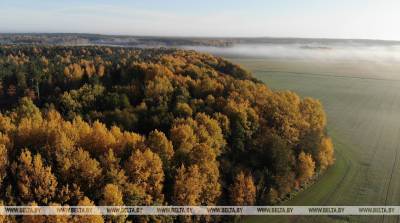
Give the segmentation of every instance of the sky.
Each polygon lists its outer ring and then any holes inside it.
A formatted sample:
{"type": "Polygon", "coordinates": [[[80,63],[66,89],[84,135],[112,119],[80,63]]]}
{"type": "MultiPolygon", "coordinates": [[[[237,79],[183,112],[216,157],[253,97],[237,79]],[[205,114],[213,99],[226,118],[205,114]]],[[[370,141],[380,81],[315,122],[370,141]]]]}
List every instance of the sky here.
{"type": "Polygon", "coordinates": [[[101,0],[0,0],[0,33],[19,32],[26,32],[89,33],[156,36],[201,36],[224,37],[290,37],[375,39],[400,40],[400,0],[394,0],[141,0],[115,0],[111,1],[101,0]]]}

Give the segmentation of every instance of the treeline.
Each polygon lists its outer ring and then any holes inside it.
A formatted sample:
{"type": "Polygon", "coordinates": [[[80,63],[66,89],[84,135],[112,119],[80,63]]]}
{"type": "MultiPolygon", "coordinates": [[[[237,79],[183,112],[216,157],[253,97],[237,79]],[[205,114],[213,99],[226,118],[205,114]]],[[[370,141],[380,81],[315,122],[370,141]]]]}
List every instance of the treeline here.
{"type": "Polygon", "coordinates": [[[0,33],[0,44],[36,45],[62,45],[66,46],[87,45],[98,45],[111,46],[109,45],[131,47],[144,46],[151,47],[166,46],[170,47],[177,46],[202,46],[225,47],[233,46],[233,44],[245,41],[245,39],[221,38],[215,38],[173,37],[156,37],[134,36],[103,35],[97,34],[88,34],[78,33],[74,34],[68,33],[26,33],[20,34],[14,33],[0,33]]]}
{"type": "MultiPolygon", "coordinates": [[[[195,52],[169,49],[136,49],[93,47],[37,47],[1,46],[0,51],[0,103],[2,115],[0,115],[0,197],[4,205],[222,205],[256,205],[275,204],[306,184],[335,161],[332,143],[326,132],[326,117],[320,102],[310,98],[303,99],[291,92],[273,92],[264,84],[254,79],[249,72],[221,58],[195,52]]],[[[52,216],[27,216],[22,218],[10,218],[6,221],[43,222],[126,222],[154,222],[223,221],[223,218],[191,218],[114,216],[110,217],[88,216],[52,216]]]]}

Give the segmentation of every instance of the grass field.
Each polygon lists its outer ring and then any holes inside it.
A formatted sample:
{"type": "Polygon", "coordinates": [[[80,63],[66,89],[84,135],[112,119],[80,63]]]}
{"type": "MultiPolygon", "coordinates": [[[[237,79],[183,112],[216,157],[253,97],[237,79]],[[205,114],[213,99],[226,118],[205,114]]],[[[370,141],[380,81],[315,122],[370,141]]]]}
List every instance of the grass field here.
{"type": "MultiPolygon", "coordinates": [[[[395,73],[400,74],[400,70],[395,66],[357,62],[333,63],[322,64],[297,61],[272,61],[268,59],[245,59],[235,58],[231,60],[253,71],[254,75],[266,83],[270,88],[278,90],[287,89],[294,91],[303,96],[310,96],[320,99],[323,104],[328,116],[328,131],[334,140],[336,152],[336,164],[316,183],[305,191],[298,194],[293,200],[288,201],[283,205],[400,205],[400,100],[400,82],[395,73]]],[[[298,217],[271,217],[259,216],[255,217],[244,218],[243,222],[366,222],[400,222],[398,217],[366,216],[298,217]]]]}

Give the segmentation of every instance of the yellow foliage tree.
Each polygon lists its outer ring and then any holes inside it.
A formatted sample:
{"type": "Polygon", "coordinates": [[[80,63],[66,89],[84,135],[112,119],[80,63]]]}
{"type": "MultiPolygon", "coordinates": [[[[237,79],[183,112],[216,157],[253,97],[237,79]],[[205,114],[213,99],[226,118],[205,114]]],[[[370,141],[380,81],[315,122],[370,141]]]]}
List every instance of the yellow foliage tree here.
{"type": "Polygon", "coordinates": [[[298,179],[300,183],[302,183],[306,182],[311,178],[314,176],[315,170],[315,163],[312,158],[310,154],[307,154],[302,151],[299,155],[298,158],[298,179]]]}
{"type": "Polygon", "coordinates": [[[98,121],[96,121],[93,125],[90,132],[82,141],[86,142],[82,146],[89,149],[94,153],[100,153],[102,154],[108,151],[109,148],[116,144],[116,140],[114,136],[109,132],[106,126],[98,121]]]}
{"type": "Polygon", "coordinates": [[[131,182],[144,190],[147,196],[145,201],[148,205],[151,204],[160,204],[164,201],[164,196],[162,192],[164,179],[164,174],[161,160],[159,156],[151,151],[150,149],[146,149],[144,152],[137,150],[129,157],[125,164],[125,170],[131,182]]]}
{"type": "MultiPolygon", "coordinates": [[[[104,220],[102,216],[100,215],[78,215],[74,216],[74,222],[79,223],[104,223],[104,220]]],[[[89,199],[90,198],[84,197],[83,199],[79,201],[77,205],[80,206],[95,206],[94,202],[89,199]]]]}
{"type": "Polygon", "coordinates": [[[97,71],[97,75],[100,77],[104,76],[105,72],[105,66],[102,64],[101,63],[98,67],[97,71]]]}
{"type": "Polygon", "coordinates": [[[242,171],[236,176],[234,183],[230,189],[230,193],[231,199],[234,205],[254,205],[256,198],[256,188],[253,181],[253,177],[249,174],[245,175],[242,171]]]}
{"type": "Polygon", "coordinates": [[[165,164],[171,160],[174,154],[173,146],[171,141],[169,141],[163,132],[156,130],[155,130],[151,132],[150,133],[146,141],[147,146],[155,153],[159,155],[163,162],[165,164]]]}
{"type": "Polygon", "coordinates": [[[300,106],[300,111],[303,117],[308,124],[307,129],[309,131],[313,130],[316,131],[322,131],[325,126],[326,126],[326,122],[327,122],[325,113],[323,110],[321,103],[317,100],[310,98],[304,98],[301,102],[299,106],[300,106]]]}
{"type": "Polygon", "coordinates": [[[6,146],[2,144],[0,144],[0,186],[1,186],[4,179],[6,177],[8,164],[9,162],[6,146]]]}
{"type": "Polygon", "coordinates": [[[191,117],[193,113],[193,111],[190,106],[186,103],[177,103],[175,110],[178,115],[185,117],[191,117]]]}
{"type": "Polygon", "coordinates": [[[24,149],[19,158],[19,163],[17,169],[17,183],[19,195],[22,201],[28,202],[34,200],[38,201],[44,204],[48,204],[52,199],[54,197],[57,185],[57,180],[55,176],[51,173],[51,167],[44,167],[42,159],[39,153],[32,158],[30,150],[24,149]]]}
{"type": "MultiPolygon", "coordinates": [[[[112,184],[108,184],[104,187],[103,192],[103,197],[101,201],[100,200],[100,205],[105,206],[124,206],[123,197],[122,193],[117,185],[112,184]]],[[[127,215],[117,215],[115,216],[106,216],[106,220],[109,221],[119,223],[125,222],[127,215]]]]}
{"type": "Polygon", "coordinates": [[[69,67],[65,67],[63,71],[64,76],[69,77],[70,77],[71,73],[69,67]]]}
{"type": "Polygon", "coordinates": [[[197,141],[197,139],[192,128],[191,129],[190,125],[185,124],[181,124],[183,125],[178,125],[173,127],[170,131],[171,140],[172,140],[175,149],[176,157],[177,160],[184,160],[185,158],[190,152],[197,141]]]}
{"type": "Polygon", "coordinates": [[[124,204],[123,200],[122,193],[118,187],[117,185],[112,184],[108,184],[104,187],[103,192],[103,197],[100,203],[100,205],[107,206],[123,206],[124,204]]]}
{"type": "Polygon", "coordinates": [[[69,70],[73,72],[70,72],[70,76],[67,77],[71,80],[80,80],[82,77],[84,73],[84,69],[82,69],[82,67],[78,64],[75,63],[69,66],[69,70]]]}
{"type": "Polygon", "coordinates": [[[335,162],[334,153],[334,149],[333,144],[331,138],[327,137],[324,137],[321,142],[321,144],[319,148],[318,161],[319,159],[320,167],[323,171],[324,170],[335,162]]]}
{"type": "Polygon", "coordinates": [[[79,149],[73,151],[62,159],[60,162],[62,163],[60,172],[68,182],[72,184],[74,183],[79,186],[85,191],[89,191],[92,187],[96,185],[101,176],[102,171],[99,162],[95,159],[91,158],[89,153],[81,148],[77,148],[79,149]]]}
{"type": "Polygon", "coordinates": [[[200,173],[200,171],[197,165],[190,166],[189,169],[182,165],[178,170],[175,178],[173,196],[173,201],[175,205],[200,205],[200,198],[202,190],[202,186],[204,182],[200,173]]]}
{"type": "Polygon", "coordinates": [[[103,167],[103,180],[107,183],[111,183],[123,187],[127,182],[127,175],[126,177],[125,172],[120,166],[120,159],[116,157],[112,149],[110,149],[105,155],[100,157],[101,164],[103,167]]]}

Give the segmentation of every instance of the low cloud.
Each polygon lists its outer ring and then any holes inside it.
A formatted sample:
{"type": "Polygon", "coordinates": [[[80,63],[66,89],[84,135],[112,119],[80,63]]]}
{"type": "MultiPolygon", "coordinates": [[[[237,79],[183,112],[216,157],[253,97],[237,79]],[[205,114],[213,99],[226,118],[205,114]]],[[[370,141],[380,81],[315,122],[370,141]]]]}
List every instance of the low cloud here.
{"type": "Polygon", "coordinates": [[[396,63],[400,62],[400,45],[390,44],[376,44],[372,45],[353,43],[327,44],[314,43],[306,44],[300,44],[295,43],[291,44],[237,44],[231,47],[222,48],[220,47],[184,47],[221,56],[244,57],[259,58],[296,59],[326,61],[346,61],[350,60],[357,61],[367,61],[381,63],[396,63]]]}

